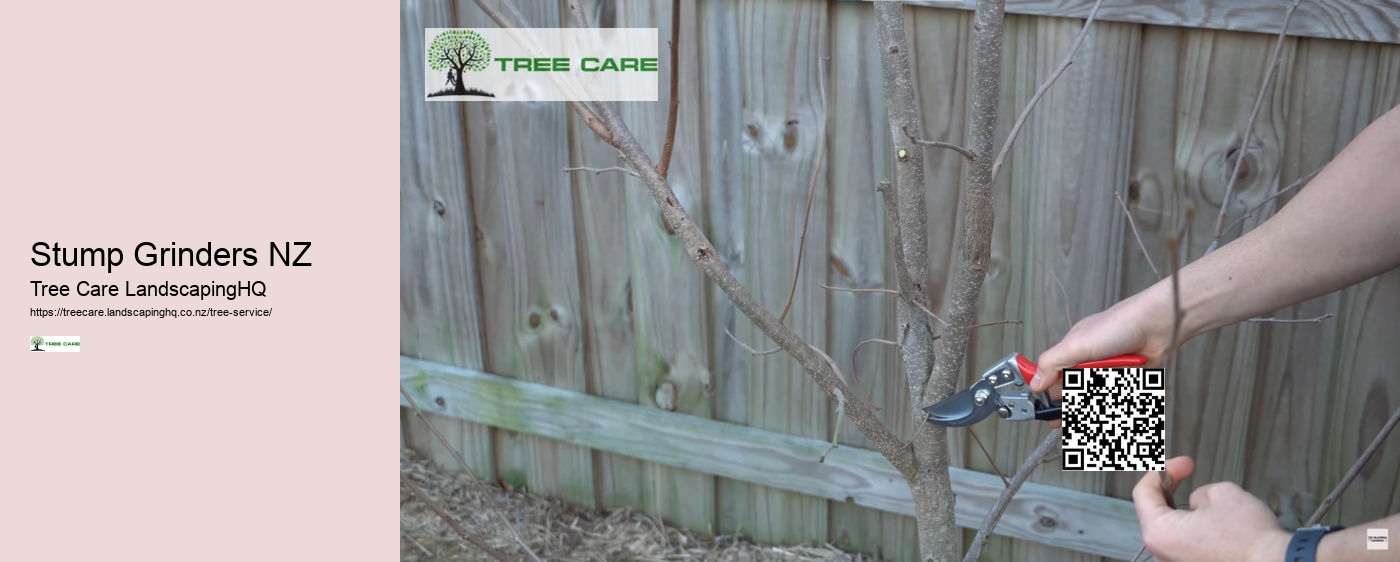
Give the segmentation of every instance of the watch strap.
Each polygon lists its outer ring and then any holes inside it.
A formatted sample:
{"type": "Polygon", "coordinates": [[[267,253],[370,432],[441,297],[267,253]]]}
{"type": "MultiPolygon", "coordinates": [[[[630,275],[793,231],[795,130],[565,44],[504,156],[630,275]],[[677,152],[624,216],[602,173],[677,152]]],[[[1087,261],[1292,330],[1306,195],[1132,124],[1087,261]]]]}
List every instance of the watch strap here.
{"type": "Polygon", "coordinates": [[[1285,562],[1315,562],[1317,547],[1322,537],[1327,534],[1345,528],[1340,526],[1326,526],[1316,525],[1297,529],[1288,546],[1285,557],[1285,562]]]}

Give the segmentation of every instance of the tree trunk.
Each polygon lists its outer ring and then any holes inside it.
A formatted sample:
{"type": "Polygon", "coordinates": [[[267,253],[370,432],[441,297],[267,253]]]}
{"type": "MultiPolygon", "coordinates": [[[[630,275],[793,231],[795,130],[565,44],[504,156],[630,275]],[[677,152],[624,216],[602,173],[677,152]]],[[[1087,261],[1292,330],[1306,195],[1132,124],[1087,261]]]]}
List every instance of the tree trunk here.
{"type": "Polygon", "coordinates": [[[934,426],[920,420],[921,425],[928,427],[917,433],[928,434],[921,438],[916,436],[916,457],[919,464],[916,482],[910,483],[917,525],[921,559],[926,561],[949,562],[962,559],[962,530],[956,525],[954,511],[954,496],[952,492],[946,436],[946,428],[934,426]]]}
{"type": "Polygon", "coordinates": [[[941,399],[936,390],[951,387],[951,380],[940,384],[928,378],[935,364],[933,335],[930,320],[923,312],[928,303],[928,247],[923,150],[909,135],[921,135],[922,127],[909,57],[901,3],[879,2],[874,5],[878,23],[883,89],[893,145],[896,150],[896,181],[893,198],[887,194],[887,220],[892,221],[891,236],[899,295],[896,306],[900,351],[916,428],[912,443],[916,461],[915,474],[907,475],[915,505],[921,560],[957,561],[962,555],[961,531],[954,523],[954,502],[948,464],[946,429],[926,423],[922,415],[926,399],[941,399]],[[934,382],[935,395],[929,396],[926,388],[934,382]]]}
{"type": "Polygon", "coordinates": [[[465,71],[465,67],[460,67],[455,69],[456,75],[454,94],[459,95],[466,95],[467,91],[464,78],[465,71]]]}

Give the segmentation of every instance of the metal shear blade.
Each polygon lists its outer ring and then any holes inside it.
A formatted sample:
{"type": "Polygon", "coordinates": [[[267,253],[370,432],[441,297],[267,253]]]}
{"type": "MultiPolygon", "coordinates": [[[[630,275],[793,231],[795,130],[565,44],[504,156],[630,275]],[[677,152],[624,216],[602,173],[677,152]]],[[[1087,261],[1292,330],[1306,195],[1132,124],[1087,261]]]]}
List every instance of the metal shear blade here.
{"type": "Polygon", "coordinates": [[[923,408],[928,415],[927,421],[940,425],[951,427],[960,427],[973,425],[983,420],[996,410],[999,401],[997,392],[993,384],[985,380],[980,380],[972,386],[944,400],[923,408]],[[977,398],[978,393],[984,393],[980,405],[977,398]]]}

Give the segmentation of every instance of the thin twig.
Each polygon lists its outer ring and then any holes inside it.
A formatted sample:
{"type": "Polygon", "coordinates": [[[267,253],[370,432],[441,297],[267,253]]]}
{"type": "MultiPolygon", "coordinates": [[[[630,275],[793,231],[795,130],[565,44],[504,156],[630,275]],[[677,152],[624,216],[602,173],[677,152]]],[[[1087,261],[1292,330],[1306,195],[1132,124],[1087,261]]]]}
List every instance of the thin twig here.
{"type": "Polygon", "coordinates": [[[1103,0],[1097,0],[1083,26],[1060,65],[1046,81],[1041,84],[1029,102],[1018,117],[1009,133],[1007,138],[992,164],[991,173],[992,182],[998,176],[1004,160],[1008,155],[1013,144],[1029,115],[1043,96],[1053,84],[1070,65],[1074,56],[1089,32],[1098,12],[1103,0]]]}
{"type": "MultiPolygon", "coordinates": [[[[1180,304],[1179,262],[1180,258],[1177,235],[1173,234],[1166,239],[1169,255],[1169,273],[1171,277],[1172,299],[1172,328],[1169,346],[1170,354],[1170,366],[1168,372],[1178,367],[1179,355],[1178,351],[1179,345],[1180,325],[1183,315],[1180,304]]],[[[1164,468],[1159,473],[1159,483],[1168,506],[1175,509],[1175,502],[1172,492],[1172,483],[1170,475],[1164,468]]],[[[1186,223],[1188,228],[1193,214],[1192,210],[1188,208],[1188,219],[1186,223]]]]}
{"type": "Polygon", "coordinates": [[[827,105],[825,91],[826,87],[824,66],[819,60],[818,64],[819,76],[819,90],[822,102],[822,106],[818,140],[816,144],[816,150],[801,234],[795,263],[791,288],[783,309],[779,317],[779,322],[783,323],[791,307],[800,275],[800,270],[805,250],[805,243],[820,170],[824,153],[823,149],[825,140],[827,117],[827,105]]]}
{"type": "Polygon", "coordinates": [[[411,542],[421,551],[426,555],[431,558],[437,558],[434,554],[428,550],[418,541],[408,534],[401,529],[401,535],[406,538],[411,542]]]}
{"type": "MultiPolygon", "coordinates": [[[[656,174],[655,163],[640,145],[636,138],[608,104],[598,104],[597,115],[591,115],[586,107],[571,103],[570,107],[585,120],[601,140],[618,149],[632,169],[638,173],[661,212],[666,224],[672,227],[685,249],[687,255],[699,270],[725,294],[738,310],[751,320],[755,326],[798,362],[818,386],[828,393],[845,383],[795,332],[777,319],[734,275],[703,231],[679,203],[674,191],[665,179],[656,174]]],[[[914,454],[874,413],[860,397],[847,390],[846,417],[869,439],[874,447],[905,477],[912,479],[918,476],[914,454]]],[[[477,5],[499,26],[508,28],[511,24],[486,0],[476,0],[477,5]]]]}
{"type": "Polygon", "coordinates": [[[635,171],[620,167],[597,168],[587,167],[567,167],[563,169],[566,172],[577,172],[579,171],[592,172],[596,175],[608,172],[616,172],[623,173],[633,176],[631,177],[641,178],[635,171]]]}
{"type": "Polygon", "coordinates": [[[1247,220],[1253,217],[1255,212],[1270,202],[1283,195],[1306,184],[1314,177],[1327,167],[1325,163],[1324,165],[1305,175],[1299,178],[1289,185],[1275,192],[1268,197],[1253,206],[1241,217],[1224,229],[1227,233],[1242,225],[1247,220]]]}
{"type": "Polygon", "coordinates": [[[897,290],[878,288],[855,288],[837,287],[821,284],[820,287],[829,290],[856,293],[874,293],[896,295],[900,294],[897,290]]]}
{"type": "Polygon", "coordinates": [[[1180,304],[1180,288],[1179,277],[1180,267],[1179,244],[1177,236],[1173,234],[1165,240],[1169,253],[1169,273],[1171,278],[1172,300],[1172,326],[1171,337],[1168,348],[1171,352],[1173,368],[1177,366],[1175,360],[1179,345],[1180,325],[1183,315],[1180,304]]]}
{"type": "MultiPolygon", "coordinates": [[[[852,354],[852,377],[858,390],[860,383],[858,371],[858,363],[857,359],[859,349],[867,343],[879,343],[897,347],[898,343],[893,341],[874,338],[860,341],[853,349],[852,354]]],[[[877,410],[883,410],[873,404],[873,395],[866,400],[871,401],[871,407],[877,410]]]]}
{"type": "Polygon", "coordinates": [[[981,450],[994,471],[1001,479],[1006,487],[1010,487],[1010,483],[1008,480],[1000,470],[989,451],[986,448],[974,430],[972,426],[967,427],[969,433],[981,450]]]}
{"type": "Polygon", "coordinates": [[[678,118],[678,83],[679,75],[678,38],[680,23],[680,0],[673,0],[672,13],[672,36],[670,42],[670,62],[671,66],[670,87],[670,94],[666,133],[661,157],[657,169],[658,174],[665,181],[668,177],[668,172],[673,150],[678,118]]]}
{"type": "Polygon", "coordinates": [[[999,321],[988,322],[975,324],[969,327],[969,329],[973,329],[997,325],[1008,324],[1020,324],[1024,323],[1020,320],[1001,320],[999,321]]]}
{"type": "Polygon", "coordinates": [[[1327,313],[1313,318],[1299,319],[1287,319],[1270,317],[1266,318],[1250,318],[1245,321],[1259,323],[1320,323],[1324,320],[1335,316],[1331,313],[1327,313]]]}
{"type": "Polygon", "coordinates": [[[1397,409],[1391,416],[1373,440],[1353,464],[1340,482],[1328,495],[1306,522],[1304,526],[1316,525],[1335,502],[1379,449],[1389,435],[1400,421],[1400,409],[1397,409]]]}
{"type": "Polygon", "coordinates": [[[726,334],[736,343],[748,351],[754,356],[758,356],[767,355],[782,351],[782,347],[775,347],[775,348],[763,351],[759,351],[745,343],[734,335],[726,326],[724,329],[726,334]]]}
{"type": "MultiPolygon", "coordinates": [[[[823,359],[829,366],[837,376],[841,380],[845,383],[847,387],[854,387],[849,379],[843,373],[834,359],[828,354],[821,349],[815,346],[809,344],[809,348],[823,359]]],[[[839,398],[844,403],[845,398],[840,395],[840,388],[836,388],[830,393],[835,397],[839,398]]]]}
{"type": "MultiPolygon", "coordinates": [[[[846,401],[845,395],[840,388],[833,388],[831,392],[833,398],[837,401],[836,410],[836,418],[834,426],[831,447],[820,456],[819,463],[824,463],[826,456],[839,445],[839,433],[845,409],[846,401]]],[[[813,351],[821,356],[843,381],[846,379],[836,362],[826,353],[815,346],[810,346],[813,351]]],[[[858,393],[858,386],[853,385],[848,380],[846,384],[858,393]]]]}
{"type": "Polygon", "coordinates": [[[1150,254],[1147,249],[1131,214],[1119,192],[1115,190],[1114,195],[1120,205],[1143,255],[1157,280],[1161,280],[1160,274],[1150,254]]]}
{"type": "Polygon", "coordinates": [[[1246,158],[1253,129],[1267,90],[1277,70],[1281,52],[1285,43],[1286,33],[1294,13],[1301,0],[1294,0],[1286,9],[1283,23],[1271,54],[1266,73],[1261,80],[1254,104],[1245,126],[1240,142],[1240,146],[1235,152],[1235,161],[1228,179],[1224,196],[1214,229],[1212,241],[1205,253],[1208,254],[1217,248],[1223,232],[1224,223],[1242,165],[1246,158]]]}
{"type": "MultiPolygon", "coordinates": [[[[891,252],[895,266],[897,287],[902,291],[914,287],[905,259],[900,224],[897,196],[892,184],[888,181],[880,181],[875,188],[881,194],[886,213],[886,225],[890,239],[891,252]]],[[[910,298],[905,302],[914,302],[910,298]]]]}
{"type": "Polygon", "coordinates": [[[910,139],[913,142],[918,145],[942,148],[954,151],[961,155],[969,162],[976,162],[976,156],[969,150],[960,146],[950,143],[939,141],[924,140],[914,135],[908,131],[907,126],[903,126],[902,130],[910,139]]]}
{"type": "Polygon", "coordinates": [[[1074,315],[1072,313],[1068,295],[1065,287],[1056,273],[1053,268],[1046,267],[1047,270],[1058,287],[1061,293],[1065,309],[1065,312],[1068,325],[1072,327],[1075,323],[1074,315]]]}
{"type": "Polygon", "coordinates": [[[431,500],[414,484],[408,478],[406,474],[400,473],[401,481],[410,491],[416,497],[433,511],[464,540],[472,544],[493,558],[505,562],[510,561],[502,553],[468,534],[453,517],[431,500]]]}
{"type": "Polygon", "coordinates": [[[981,552],[990,538],[992,532],[1009,505],[1013,497],[1041,463],[1040,462],[1059,441],[1062,429],[1057,427],[1049,433],[1026,460],[1007,486],[1001,493],[976,534],[971,547],[964,558],[964,562],[973,562],[979,559],[981,552]]]}
{"type": "MultiPolygon", "coordinates": [[[[401,394],[407,401],[418,419],[424,424],[441,444],[448,449],[483,494],[489,495],[488,491],[465,460],[461,453],[445,438],[427,417],[405,387],[401,383],[401,394]]],[[[540,558],[525,542],[512,524],[502,515],[498,512],[492,511],[500,519],[503,526],[509,530],[513,538],[535,562],[541,562],[540,558]]]]}
{"type": "MultiPolygon", "coordinates": [[[[856,293],[871,293],[888,294],[900,296],[899,291],[888,289],[863,289],[835,287],[823,284],[819,285],[824,289],[856,293]]],[[[930,317],[938,321],[946,327],[951,326],[925,306],[918,302],[906,299],[907,302],[914,305],[930,317]]]]}

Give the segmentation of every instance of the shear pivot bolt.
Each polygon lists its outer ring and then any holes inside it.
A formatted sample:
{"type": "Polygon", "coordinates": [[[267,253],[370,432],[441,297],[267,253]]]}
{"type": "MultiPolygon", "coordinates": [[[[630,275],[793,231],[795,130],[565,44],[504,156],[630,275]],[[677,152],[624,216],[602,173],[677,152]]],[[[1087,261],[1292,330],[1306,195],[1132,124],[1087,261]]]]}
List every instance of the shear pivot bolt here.
{"type": "Polygon", "coordinates": [[[974,395],[974,400],[975,404],[979,406],[984,404],[989,396],[989,392],[985,389],[979,389],[974,395]]]}
{"type": "Polygon", "coordinates": [[[1003,406],[998,408],[997,412],[1000,417],[1004,419],[1011,417],[1011,412],[1009,408],[1003,406]]]}

